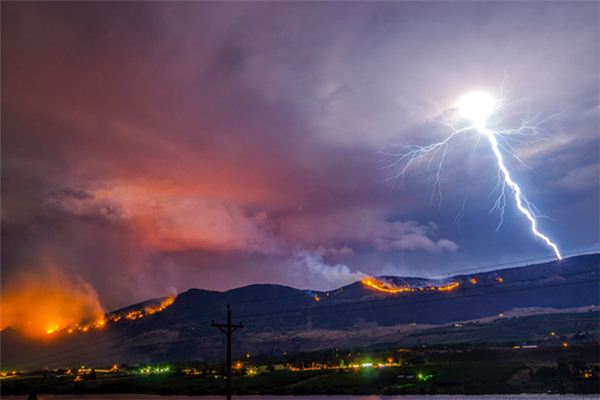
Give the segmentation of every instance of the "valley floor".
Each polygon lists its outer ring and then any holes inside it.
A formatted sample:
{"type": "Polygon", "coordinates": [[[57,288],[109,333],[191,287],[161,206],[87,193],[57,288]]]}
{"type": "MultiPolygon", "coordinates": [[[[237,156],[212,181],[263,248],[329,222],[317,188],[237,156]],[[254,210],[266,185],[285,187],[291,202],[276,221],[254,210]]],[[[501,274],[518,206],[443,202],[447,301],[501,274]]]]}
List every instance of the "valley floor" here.
{"type": "MultiPolygon", "coordinates": [[[[600,393],[599,347],[597,343],[589,343],[565,348],[561,346],[538,348],[484,347],[472,348],[446,346],[441,348],[403,350],[402,361],[393,366],[363,364],[359,366],[333,367],[298,370],[283,370],[235,376],[233,383],[235,393],[241,395],[260,394],[285,395],[333,394],[464,394],[571,393],[587,394],[600,393]]],[[[78,380],[69,375],[53,376],[37,374],[4,378],[1,385],[2,395],[38,393],[65,394],[102,393],[138,393],[172,395],[178,394],[193,395],[211,395],[223,393],[224,380],[217,375],[186,375],[190,368],[177,367],[167,373],[144,375],[129,373],[98,373],[93,377],[78,380]]]]}

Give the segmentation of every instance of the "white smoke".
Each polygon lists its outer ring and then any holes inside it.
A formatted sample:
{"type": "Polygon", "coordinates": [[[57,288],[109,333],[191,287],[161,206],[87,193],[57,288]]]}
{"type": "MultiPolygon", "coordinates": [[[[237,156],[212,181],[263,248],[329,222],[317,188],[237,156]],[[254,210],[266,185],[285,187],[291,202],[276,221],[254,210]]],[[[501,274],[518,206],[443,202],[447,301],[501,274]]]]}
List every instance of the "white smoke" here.
{"type": "Polygon", "coordinates": [[[296,282],[306,288],[318,290],[331,290],[351,283],[361,279],[365,274],[359,271],[352,271],[348,266],[341,264],[337,264],[331,265],[326,263],[321,255],[302,249],[294,252],[294,256],[292,260],[292,266],[291,270],[296,282]]]}

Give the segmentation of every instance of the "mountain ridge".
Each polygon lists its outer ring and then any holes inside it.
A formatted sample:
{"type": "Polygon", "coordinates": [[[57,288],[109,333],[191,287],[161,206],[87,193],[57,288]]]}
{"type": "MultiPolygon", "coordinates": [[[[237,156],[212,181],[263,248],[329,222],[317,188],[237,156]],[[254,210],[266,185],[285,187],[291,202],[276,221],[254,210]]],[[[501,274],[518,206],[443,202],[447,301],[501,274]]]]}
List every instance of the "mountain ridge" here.
{"type": "MultiPolygon", "coordinates": [[[[193,288],[179,294],[170,305],[159,312],[140,319],[110,324],[102,330],[57,337],[44,345],[26,340],[13,331],[2,332],[2,355],[5,364],[12,365],[55,349],[74,352],[75,359],[88,362],[97,358],[71,349],[78,346],[93,346],[96,341],[105,340],[123,351],[118,362],[143,362],[161,360],[179,361],[216,359],[222,356],[223,336],[209,325],[212,320],[222,321],[225,317],[225,304],[232,304],[234,322],[242,321],[245,327],[234,340],[237,349],[254,353],[278,354],[284,351],[305,351],[330,347],[340,343],[360,345],[362,340],[383,332],[416,330],[453,323],[495,317],[511,310],[532,308],[559,310],[598,304],[600,296],[600,254],[587,254],[568,258],[564,260],[454,276],[439,280],[419,278],[411,283],[417,289],[407,292],[391,293],[377,292],[358,281],[329,291],[304,290],[277,284],[254,284],[222,292],[193,288]],[[435,289],[432,285],[440,282],[459,282],[454,289],[446,291],[435,289]],[[355,339],[348,342],[347,335],[354,335],[355,339]]],[[[408,277],[380,276],[392,285],[407,285],[408,277]]]]}

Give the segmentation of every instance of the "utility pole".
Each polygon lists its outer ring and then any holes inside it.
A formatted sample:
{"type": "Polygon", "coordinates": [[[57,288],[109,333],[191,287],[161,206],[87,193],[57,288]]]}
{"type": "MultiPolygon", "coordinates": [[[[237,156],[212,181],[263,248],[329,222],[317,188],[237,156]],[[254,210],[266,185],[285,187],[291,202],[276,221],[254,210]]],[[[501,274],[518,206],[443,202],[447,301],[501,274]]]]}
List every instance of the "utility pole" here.
{"type": "Polygon", "coordinates": [[[231,356],[232,352],[232,336],[235,331],[244,327],[242,324],[232,324],[231,309],[230,304],[227,304],[227,324],[221,324],[213,322],[211,326],[217,328],[227,335],[226,367],[226,399],[229,400],[231,399],[232,387],[232,360],[231,356]]]}

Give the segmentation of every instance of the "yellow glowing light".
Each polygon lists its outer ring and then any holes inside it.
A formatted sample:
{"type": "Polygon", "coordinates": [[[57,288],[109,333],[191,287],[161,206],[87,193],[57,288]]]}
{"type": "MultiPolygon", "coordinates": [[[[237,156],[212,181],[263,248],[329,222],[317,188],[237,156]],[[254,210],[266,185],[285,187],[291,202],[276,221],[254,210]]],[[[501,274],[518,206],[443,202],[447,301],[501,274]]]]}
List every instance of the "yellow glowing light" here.
{"type": "Polygon", "coordinates": [[[399,293],[421,291],[452,291],[456,289],[460,286],[460,282],[453,282],[439,286],[433,286],[416,288],[408,286],[398,286],[393,283],[380,280],[374,277],[366,277],[360,280],[362,284],[369,289],[379,292],[395,294],[399,293]]]}
{"type": "Polygon", "coordinates": [[[57,325],[56,325],[46,328],[46,332],[47,334],[51,334],[55,332],[59,329],[59,326],[57,325]]]}
{"type": "Polygon", "coordinates": [[[147,305],[140,309],[128,311],[127,313],[121,314],[116,314],[109,316],[101,316],[90,322],[80,323],[63,328],[54,324],[45,328],[45,332],[49,335],[64,331],[69,334],[76,332],[87,332],[93,329],[101,329],[106,327],[109,322],[117,322],[122,319],[132,320],[136,320],[162,311],[174,303],[176,297],[170,296],[161,301],[158,305],[147,305]]]}
{"type": "Polygon", "coordinates": [[[366,277],[361,279],[361,283],[365,286],[376,291],[388,293],[392,293],[411,292],[415,291],[416,289],[409,287],[401,287],[396,285],[392,283],[386,282],[373,277],[366,277]]]}
{"type": "Polygon", "coordinates": [[[437,290],[440,291],[452,291],[460,286],[460,283],[458,282],[454,282],[441,286],[437,286],[437,290]]]}
{"type": "Polygon", "coordinates": [[[479,91],[472,91],[462,96],[457,104],[459,113],[462,117],[472,121],[479,126],[484,126],[486,120],[495,110],[497,106],[496,101],[493,96],[487,93],[479,91]]]}

